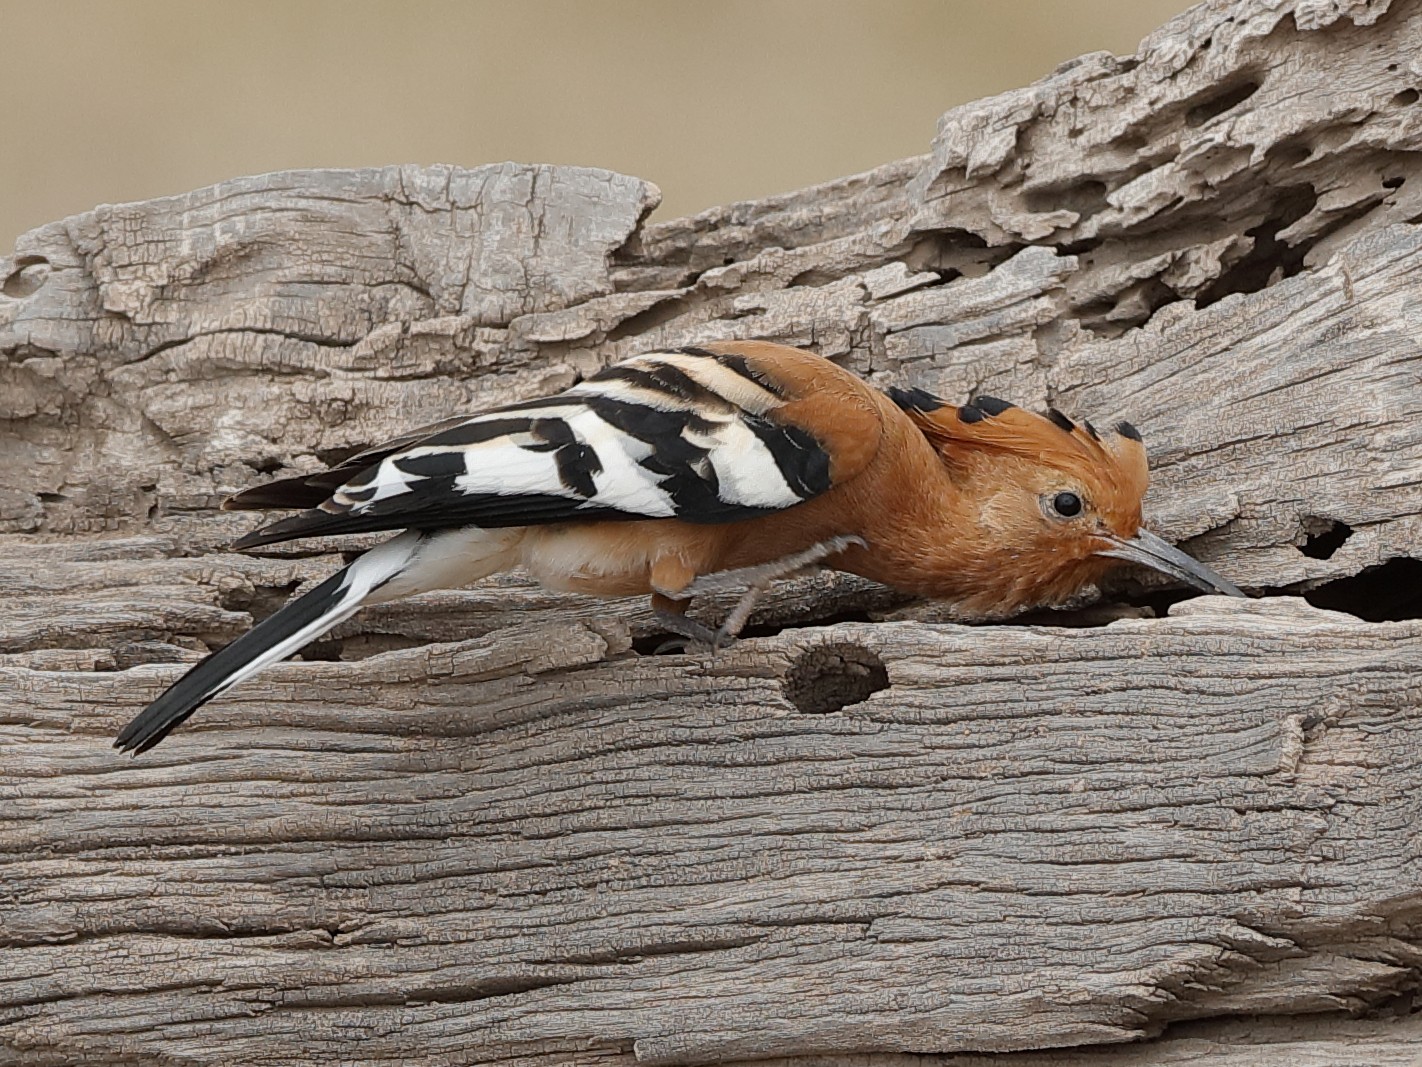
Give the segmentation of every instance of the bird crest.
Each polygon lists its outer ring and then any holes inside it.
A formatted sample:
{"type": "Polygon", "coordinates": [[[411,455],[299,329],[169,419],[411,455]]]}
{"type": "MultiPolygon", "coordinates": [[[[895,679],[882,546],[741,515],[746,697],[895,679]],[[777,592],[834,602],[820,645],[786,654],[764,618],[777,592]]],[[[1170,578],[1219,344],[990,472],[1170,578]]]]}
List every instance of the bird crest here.
{"type": "Polygon", "coordinates": [[[1104,434],[1088,421],[1075,421],[1053,407],[1043,416],[995,397],[978,394],[963,405],[954,405],[922,389],[891,389],[888,394],[932,444],[950,469],[977,475],[984,461],[1000,466],[1003,458],[1012,457],[1037,467],[1048,467],[1083,485],[1101,514],[1139,521],[1140,504],[1149,483],[1147,459],[1140,433],[1128,422],[1118,421],[1104,434]]]}

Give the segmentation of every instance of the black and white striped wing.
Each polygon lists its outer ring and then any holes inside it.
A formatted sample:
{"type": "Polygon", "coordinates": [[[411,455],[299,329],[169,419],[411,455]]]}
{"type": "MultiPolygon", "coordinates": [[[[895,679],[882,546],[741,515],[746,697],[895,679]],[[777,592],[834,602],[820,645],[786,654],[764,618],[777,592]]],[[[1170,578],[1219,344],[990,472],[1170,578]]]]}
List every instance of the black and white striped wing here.
{"type": "MultiPolygon", "coordinates": [[[[463,526],[506,527],[595,519],[675,518],[699,524],[734,521],[794,506],[830,488],[830,454],[808,429],[775,417],[787,400],[783,387],[739,355],[690,349],[642,356],[614,365],[557,396],[512,405],[442,425],[414,442],[407,435],[394,450],[371,450],[372,463],[347,480],[315,508],[261,529],[237,542],[241,549],[301,537],[377,530],[463,526]]],[[[283,495],[269,486],[234,497],[233,506],[253,506],[242,499],[279,502],[283,495]]]]}

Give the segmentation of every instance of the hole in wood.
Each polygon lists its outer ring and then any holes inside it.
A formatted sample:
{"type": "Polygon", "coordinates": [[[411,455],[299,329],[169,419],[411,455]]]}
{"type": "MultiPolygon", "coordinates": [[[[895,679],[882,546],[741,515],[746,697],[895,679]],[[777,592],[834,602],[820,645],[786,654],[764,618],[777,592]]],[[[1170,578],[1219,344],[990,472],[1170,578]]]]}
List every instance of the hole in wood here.
{"type": "Polygon", "coordinates": [[[295,658],[305,662],[323,661],[328,662],[338,662],[342,660],[343,643],[341,639],[326,637],[313,641],[302,648],[295,658]]]}
{"type": "Polygon", "coordinates": [[[1422,560],[1400,557],[1377,566],[1368,568],[1356,575],[1328,582],[1304,593],[1304,599],[1317,607],[1349,613],[1367,621],[1398,621],[1422,618],[1422,560]]]}
{"type": "Polygon", "coordinates": [[[247,465],[253,470],[262,474],[273,474],[285,467],[284,460],[274,456],[268,456],[246,460],[247,465]]]}
{"type": "Polygon", "coordinates": [[[285,606],[300,585],[299,579],[278,585],[254,585],[249,592],[245,587],[240,586],[219,591],[219,604],[225,611],[245,611],[252,616],[254,626],[285,606]]]}
{"type": "Polygon", "coordinates": [[[1416,103],[1419,98],[1419,93],[1417,89],[1409,88],[1394,95],[1392,99],[1392,103],[1397,106],[1408,106],[1416,103]]]}
{"type": "Polygon", "coordinates": [[[688,306],[685,301],[677,299],[667,299],[658,303],[621,321],[607,333],[607,342],[610,343],[650,332],[670,322],[687,313],[688,306]]]}
{"type": "Polygon", "coordinates": [[[1279,190],[1275,196],[1271,214],[1257,225],[1246,230],[1246,235],[1255,239],[1252,250],[1196,297],[1196,307],[1202,309],[1231,294],[1257,292],[1298,273],[1303,267],[1303,260],[1312,242],[1291,245],[1277,237],[1279,233],[1309,213],[1318,201],[1312,186],[1300,185],[1279,190]]]}
{"type": "Polygon", "coordinates": [[[1268,150],[1265,157],[1272,162],[1276,162],[1284,168],[1293,168],[1301,165],[1310,159],[1313,153],[1312,146],[1302,140],[1292,140],[1279,143],[1268,150]]]}
{"type": "Polygon", "coordinates": [[[1303,516],[1302,525],[1306,538],[1303,544],[1297,547],[1304,556],[1316,559],[1330,559],[1353,533],[1352,528],[1341,521],[1315,516],[1303,516]]]}
{"type": "Polygon", "coordinates": [[[1186,124],[1191,127],[1197,127],[1235,108],[1251,97],[1261,87],[1257,81],[1248,81],[1210,97],[1190,109],[1186,115],[1186,124]]]}
{"type": "Polygon", "coordinates": [[[0,285],[0,290],[4,296],[17,299],[28,297],[42,287],[50,272],[49,261],[39,256],[21,256],[14,260],[12,271],[0,285]]]}
{"type": "Polygon", "coordinates": [[[1044,187],[1024,192],[1024,201],[1029,210],[1045,212],[1063,209],[1073,211],[1083,217],[1095,214],[1108,207],[1106,183],[1095,179],[1089,179],[1054,188],[1044,187]]]}
{"type": "Polygon", "coordinates": [[[874,693],[888,688],[890,684],[886,667],[878,655],[864,646],[843,642],[834,642],[806,649],[792,665],[783,682],[784,696],[803,714],[823,714],[836,712],[865,700],[874,693]]]}

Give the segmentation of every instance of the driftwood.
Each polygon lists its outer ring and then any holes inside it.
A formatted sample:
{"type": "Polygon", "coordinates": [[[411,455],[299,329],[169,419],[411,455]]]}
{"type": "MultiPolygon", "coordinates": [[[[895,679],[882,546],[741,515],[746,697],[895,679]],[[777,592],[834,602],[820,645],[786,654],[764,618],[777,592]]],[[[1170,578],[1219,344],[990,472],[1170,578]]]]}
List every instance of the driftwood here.
{"type": "Polygon", "coordinates": [[[1175,1064],[1405,1064],[1422,1054],[1412,997],[1422,970],[1422,551],[1422,0],[1243,0],[1200,5],[1148,38],[1134,59],[1089,54],[1034,86],[947,113],[929,155],[786,196],[653,224],[654,186],[604,171],[514,165],[307,172],[238,179],[180,197],[99,209],[27,233],[0,270],[0,980],[0,1062],[21,1064],[634,1063],[981,1064],[984,1050],[998,1067],[1175,1064]],[[223,495],[273,473],[310,470],[378,437],[467,408],[554,389],[634,351],[727,338],[767,338],[811,347],[880,383],[915,383],[959,400],[974,389],[1143,428],[1157,474],[1149,505],[1157,529],[1264,597],[1244,604],[1121,581],[1109,607],[974,628],[866,583],[825,576],[783,586],[755,620],[755,637],[716,657],[652,654],[658,637],[643,606],[545,594],[516,576],[365,612],[309,653],[216,701],[161,747],[131,763],[108,748],[113,732],[192,660],[337,566],[348,543],[306,544],[247,558],[224,550],[252,517],[214,510],[223,495]]]}

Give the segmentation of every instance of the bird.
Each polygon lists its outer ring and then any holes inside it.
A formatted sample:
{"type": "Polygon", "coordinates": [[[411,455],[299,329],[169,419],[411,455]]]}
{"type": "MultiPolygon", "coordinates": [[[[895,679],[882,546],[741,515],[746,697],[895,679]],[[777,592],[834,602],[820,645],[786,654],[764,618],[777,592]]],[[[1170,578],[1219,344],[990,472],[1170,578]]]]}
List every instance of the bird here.
{"type": "Polygon", "coordinates": [[[313,641],[365,605],[464,584],[522,565],[544,588],[606,597],[650,595],[654,615],[669,632],[715,650],[738,637],[759,595],[776,580],[820,568],[851,572],[914,595],[952,601],[960,618],[998,618],[1072,597],[1123,561],[1144,565],[1208,593],[1245,596],[1234,584],[1145,528],[1141,509],[1150,474],[1141,434],[1124,420],[1104,432],[1051,408],[1043,415],[984,394],[957,405],[917,387],[879,389],[819,354],[768,342],[739,341],[648,352],[609,365],[561,392],[444,420],[363,451],[319,473],[281,478],[229,496],[224,509],[301,509],[237,539],[233,549],[245,550],[313,536],[401,530],[190,669],[120,731],[114,746],[135,755],[151,748],[207,701],[313,641]],[[743,594],[717,629],[685,614],[692,597],[732,589],[743,594]]]}

